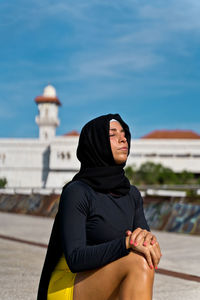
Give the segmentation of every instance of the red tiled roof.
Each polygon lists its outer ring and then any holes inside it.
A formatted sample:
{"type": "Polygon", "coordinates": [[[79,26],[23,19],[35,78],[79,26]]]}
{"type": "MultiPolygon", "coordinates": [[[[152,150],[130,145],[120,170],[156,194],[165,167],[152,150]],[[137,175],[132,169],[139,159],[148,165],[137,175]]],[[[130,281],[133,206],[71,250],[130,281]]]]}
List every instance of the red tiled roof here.
{"type": "Polygon", "coordinates": [[[200,135],[190,130],[155,130],[146,135],[140,138],[145,139],[200,139],[200,135]]]}
{"type": "Polygon", "coordinates": [[[79,136],[80,135],[77,131],[73,130],[74,131],[71,131],[67,133],[64,134],[64,136],[79,136]]]}
{"type": "Polygon", "coordinates": [[[42,96],[38,96],[35,98],[35,102],[38,103],[55,103],[60,106],[61,104],[61,103],[57,97],[50,97],[42,96]]]}

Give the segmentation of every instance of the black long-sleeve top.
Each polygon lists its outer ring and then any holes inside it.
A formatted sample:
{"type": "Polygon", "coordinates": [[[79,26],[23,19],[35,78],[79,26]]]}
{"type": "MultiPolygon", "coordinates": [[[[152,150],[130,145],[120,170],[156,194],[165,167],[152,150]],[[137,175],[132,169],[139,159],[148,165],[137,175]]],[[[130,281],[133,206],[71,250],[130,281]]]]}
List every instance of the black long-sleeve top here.
{"type": "Polygon", "coordinates": [[[42,272],[38,291],[37,300],[42,300],[47,299],[47,293],[50,277],[60,257],[64,253],[68,266],[72,272],[77,272],[84,271],[101,267],[111,262],[128,254],[130,252],[126,248],[125,238],[127,230],[134,230],[139,227],[149,231],[149,227],[146,221],[143,210],[143,200],[139,191],[135,186],[131,186],[129,193],[124,196],[115,196],[111,194],[105,194],[95,191],[88,185],[80,181],[74,181],[65,188],[61,195],[59,209],[54,222],[45,260],[42,272]]]}
{"type": "Polygon", "coordinates": [[[105,194],[94,191],[91,187],[84,183],[79,181],[75,181],[68,186],[64,191],[60,200],[60,227],[63,250],[68,266],[72,272],[78,272],[101,267],[115,260],[128,254],[130,252],[126,248],[125,238],[127,229],[132,231],[138,227],[149,230],[143,211],[143,202],[139,191],[135,186],[131,186],[130,193],[124,196],[117,197],[111,194],[105,194]]]}

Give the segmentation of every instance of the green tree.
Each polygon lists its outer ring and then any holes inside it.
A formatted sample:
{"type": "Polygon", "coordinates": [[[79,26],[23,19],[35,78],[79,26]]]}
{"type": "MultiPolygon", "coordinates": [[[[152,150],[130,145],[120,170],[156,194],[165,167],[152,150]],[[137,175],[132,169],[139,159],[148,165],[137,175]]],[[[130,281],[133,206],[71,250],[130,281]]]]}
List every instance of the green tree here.
{"type": "Polygon", "coordinates": [[[129,166],[125,168],[125,174],[128,179],[129,179],[132,184],[133,184],[133,182],[135,171],[133,167],[129,166]]]}
{"type": "Polygon", "coordinates": [[[173,172],[170,168],[163,167],[161,164],[158,170],[157,181],[158,184],[178,184],[178,178],[177,174],[173,172]]]}
{"type": "Polygon", "coordinates": [[[184,171],[180,173],[176,173],[171,169],[167,167],[165,167],[159,163],[157,164],[150,161],[143,163],[136,171],[136,167],[130,167],[130,166],[125,169],[126,175],[132,183],[140,185],[152,185],[159,184],[161,185],[166,184],[170,185],[187,184],[195,183],[197,184],[199,183],[199,179],[195,179],[193,174],[189,172],[184,170],[184,171]]]}
{"type": "MultiPolygon", "coordinates": [[[[191,173],[185,170],[183,171],[179,174],[179,178],[180,184],[186,184],[195,183],[194,174],[191,173]]],[[[198,184],[198,181],[197,182],[198,184]]]]}
{"type": "Polygon", "coordinates": [[[4,188],[5,187],[7,183],[7,179],[5,178],[0,178],[0,188],[4,188]]]}

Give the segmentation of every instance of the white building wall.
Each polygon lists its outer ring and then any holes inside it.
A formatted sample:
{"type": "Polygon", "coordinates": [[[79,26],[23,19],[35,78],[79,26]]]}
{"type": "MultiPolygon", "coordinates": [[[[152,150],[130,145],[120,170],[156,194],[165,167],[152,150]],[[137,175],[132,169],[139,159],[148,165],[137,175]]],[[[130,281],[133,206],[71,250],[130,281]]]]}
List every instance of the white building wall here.
{"type": "MultiPolygon", "coordinates": [[[[74,176],[79,169],[80,164],[76,157],[76,150],[78,143],[78,137],[56,137],[49,141],[42,141],[39,139],[0,139],[0,178],[4,177],[8,180],[7,188],[13,187],[50,188],[60,188],[74,176]]],[[[132,141],[131,151],[126,165],[135,165],[138,167],[146,161],[150,161],[163,164],[164,166],[172,168],[176,172],[180,172],[184,170],[200,174],[200,140],[177,140],[140,139],[132,141]]]]}
{"type": "Polygon", "coordinates": [[[7,187],[42,187],[45,183],[48,172],[48,164],[49,166],[48,157],[48,143],[41,142],[37,139],[0,139],[0,178],[5,177],[8,182],[7,187]]]}
{"type": "Polygon", "coordinates": [[[165,166],[170,168],[176,172],[180,172],[186,170],[195,173],[200,173],[200,140],[182,139],[139,139],[137,140],[132,140],[131,147],[131,152],[127,164],[131,165],[135,164],[137,168],[143,163],[150,161],[156,163],[160,163],[165,166]]]}
{"type": "Polygon", "coordinates": [[[46,187],[58,187],[62,186],[67,182],[71,180],[73,176],[77,173],[80,167],[80,164],[76,156],[76,151],[78,143],[78,137],[56,137],[52,142],[50,146],[50,155],[49,168],[49,172],[46,184],[46,187]]]}

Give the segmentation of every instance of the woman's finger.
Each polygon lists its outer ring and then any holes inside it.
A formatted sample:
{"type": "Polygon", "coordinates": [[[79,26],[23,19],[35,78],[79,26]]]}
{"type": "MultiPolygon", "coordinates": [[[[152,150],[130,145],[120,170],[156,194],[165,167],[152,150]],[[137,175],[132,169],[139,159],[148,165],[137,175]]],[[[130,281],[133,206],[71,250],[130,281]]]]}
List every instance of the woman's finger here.
{"type": "Polygon", "coordinates": [[[155,250],[158,256],[160,262],[161,255],[162,257],[160,246],[158,242],[156,240],[156,242],[153,246],[153,247],[155,250]]]}
{"type": "Polygon", "coordinates": [[[149,232],[146,230],[141,230],[138,234],[135,239],[135,245],[136,245],[144,241],[146,236],[149,232]]]}
{"type": "Polygon", "coordinates": [[[136,228],[138,229],[134,230],[130,237],[130,244],[136,246],[137,244],[136,239],[138,235],[139,235],[142,230],[141,228],[136,228]]]}
{"type": "Polygon", "coordinates": [[[152,240],[152,233],[151,232],[147,232],[147,233],[144,239],[143,245],[146,246],[150,244],[152,240]]]}
{"type": "Polygon", "coordinates": [[[157,247],[159,255],[161,258],[162,254],[161,251],[160,246],[155,236],[153,238],[153,244],[151,240],[151,245],[153,245],[156,249],[157,247]]]}
{"type": "Polygon", "coordinates": [[[154,244],[157,242],[157,238],[154,236],[156,235],[152,235],[152,238],[150,243],[153,245],[154,244]]]}
{"type": "Polygon", "coordinates": [[[160,261],[161,257],[161,253],[160,252],[159,247],[157,247],[156,245],[152,247],[156,255],[157,259],[157,268],[158,266],[158,265],[160,261]]]}
{"type": "Polygon", "coordinates": [[[156,244],[157,245],[160,257],[162,256],[162,255],[161,251],[160,246],[155,235],[152,235],[152,238],[150,242],[151,245],[155,245],[156,244]]]}
{"type": "Polygon", "coordinates": [[[144,248],[143,253],[144,254],[148,264],[151,269],[153,269],[153,264],[152,255],[150,253],[149,249],[145,247],[142,248],[144,248]]]}
{"type": "Polygon", "coordinates": [[[159,258],[156,251],[155,250],[151,245],[149,248],[150,253],[153,263],[155,269],[157,269],[158,268],[159,258]]]}
{"type": "Polygon", "coordinates": [[[129,236],[133,233],[129,230],[126,231],[126,236],[129,236]]]}

